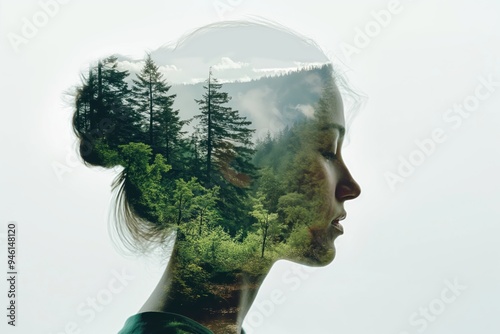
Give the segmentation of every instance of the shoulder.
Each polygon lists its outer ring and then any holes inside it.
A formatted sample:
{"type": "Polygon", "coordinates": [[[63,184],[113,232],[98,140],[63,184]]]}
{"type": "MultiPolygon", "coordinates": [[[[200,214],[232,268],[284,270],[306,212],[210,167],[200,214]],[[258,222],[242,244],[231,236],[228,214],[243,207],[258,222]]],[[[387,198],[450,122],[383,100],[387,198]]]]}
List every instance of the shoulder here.
{"type": "Polygon", "coordinates": [[[173,313],[161,312],[145,312],[143,313],[139,313],[132,316],[127,319],[123,328],[118,334],[164,334],[168,333],[175,334],[214,334],[210,330],[191,319],[181,315],[173,313]]]}

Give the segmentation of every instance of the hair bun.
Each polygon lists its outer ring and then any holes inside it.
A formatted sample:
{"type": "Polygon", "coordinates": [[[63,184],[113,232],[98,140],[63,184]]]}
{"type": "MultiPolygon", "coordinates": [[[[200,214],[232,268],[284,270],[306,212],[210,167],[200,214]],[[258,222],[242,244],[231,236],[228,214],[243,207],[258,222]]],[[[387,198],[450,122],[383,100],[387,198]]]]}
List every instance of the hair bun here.
{"type": "Polygon", "coordinates": [[[132,92],[127,82],[130,72],[118,69],[118,59],[115,55],[100,60],[95,64],[90,65],[87,73],[82,76],[82,84],[77,87],[75,99],[75,111],[73,119],[73,128],[80,141],[79,149],[80,155],[86,164],[110,168],[121,164],[119,157],[119,146],[138,139],[133,136],[139,132],[137,130],[139,117],[130,102],[132,92]]]}

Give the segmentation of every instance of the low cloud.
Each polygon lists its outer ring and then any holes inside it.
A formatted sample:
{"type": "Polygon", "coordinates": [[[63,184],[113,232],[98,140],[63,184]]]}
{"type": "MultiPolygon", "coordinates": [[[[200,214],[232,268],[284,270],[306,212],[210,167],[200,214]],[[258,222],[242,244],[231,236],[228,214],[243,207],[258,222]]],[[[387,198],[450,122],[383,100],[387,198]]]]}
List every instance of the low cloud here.
{"type": "Polygon", "coordinates": [[[299,104],[294,107],[293,108],[299,111],[308,118],[313,118],[314,116],[314,109],[312,105],[306,104],[308,105],[299,104]]]}
{"type": "Polygon", "coordinates": [[[222,57],[219,63],[216,64],[212,66],[215,70],[239,69],[240,69],[249,65],[248,63],[233,61],[231,58],[227,57],[222,57]]]}

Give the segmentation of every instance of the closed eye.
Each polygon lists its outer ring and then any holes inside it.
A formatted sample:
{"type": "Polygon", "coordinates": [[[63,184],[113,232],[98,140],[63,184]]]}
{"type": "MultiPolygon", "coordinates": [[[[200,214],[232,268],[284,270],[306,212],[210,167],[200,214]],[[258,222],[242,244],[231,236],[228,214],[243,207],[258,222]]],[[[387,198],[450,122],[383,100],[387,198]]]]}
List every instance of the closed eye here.
{"type": "Polygon", "coordinates": [[[329,161],[333,161],[337,159],[337,155],[333,152],[329,151],[320,151],[320,153],[325,159],[325,160],[329,161]]]}

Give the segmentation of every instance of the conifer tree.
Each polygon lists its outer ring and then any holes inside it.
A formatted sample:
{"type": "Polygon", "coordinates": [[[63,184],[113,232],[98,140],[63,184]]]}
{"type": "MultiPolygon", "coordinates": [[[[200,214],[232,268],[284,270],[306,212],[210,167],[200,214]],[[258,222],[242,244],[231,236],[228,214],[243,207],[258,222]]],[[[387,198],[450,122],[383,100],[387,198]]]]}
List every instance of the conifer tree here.
{"type": "Polygon", "coordinates": [[[179,111],[173,109],[173,105],[176,94],[168,94],[171,87],[164,78],[158,67],[148,53],[144,66],[139,74],[137,74],[137,79],[132,81],[134,84],[132,89],[136,108],[145,121],[144,126],[147,134],[145,140],[152,148],[154,153],[161,153],[166,159],[169,164],[173,165],[174,156],[179,144],[183,122],[181,122],[178,115],[179,111]]]}
{"type": "Polygon", "coordinates": [[[120,71],[117,67],[117,58],[112,56],[105,59],[98,64],[98,110],[102,108],[101,116],[109,119],[110,123],[110,128],[106,136],[108,145],[115,147],[135,141],[139,139],[141,135],[139,126],[140,124],[140,116],[134,109],[130,98],[131,90],[125,80],[129,75],[129,71],[120,71]]]}
{"type": "Polygon", "coordinates": [[[204,169],[204,174],[202,178],[206,186],[210,187],[220,182],[221,176],[234,185],[244,187],[249,185],[249,178],[254,175],[255,169],[251,161],[254,152],[252,141],[252,135],[255,130],[250,128],[251,122],[240,116],[238,111],[233,109],[227,105],[231,98],[226,92],[221,91],[222,85],[212,75],[211,70],[204,88],[206,92],[201,99],[194,100],[200,105],[200,114],[194,117],[199,121],[197,128],[200,138],[200,147],[203,153],[204,169]]]}
{"type": "Polygon", "coordinates": [[[193,118],[198,121],[196,128],[199,141],[198,146],[201,163],[201,175],[197,175],[205,187],[210,189],[217,185],[221,188],[218,206],[226,221],[226,226],[233,232],[237,231],[241,226],[250,224],[249,220],[241,217],[249,217],[244,213],[249,211],[246,201],[248,188],[255,177],[255,168],[252,163],[252,159],[255,152],[252,141],[252,135],[255,130],[250,128],[251,122],[244,117],[240,116],[238,111],[227,105],[231,98],[227,93],[222,91],[222,85],[214,78],[211,71],[204,87],[205,92],[201,99],[194,99],[199,105],[200,114],[193,118]]]}
{"type": "Polygon", "coordinates": [[[75,127],[82,139],[84,150],[82,154],[86,155],[89,162],[99,164],[99,153],[96,149],[103,146],[96,145],[97,142],[116,148],[120,145],[129,143],[140,136],[139,121],[139,116],[133,109],[129,99],[130,90],[125,80],[129,74],[128,71],[121,71],[117,69],[117,58],[112,56],[99,61],[96,65],[90,67],[87,77],[82,77],[82,85],[77,90],[75,104],[75,127]]]}

